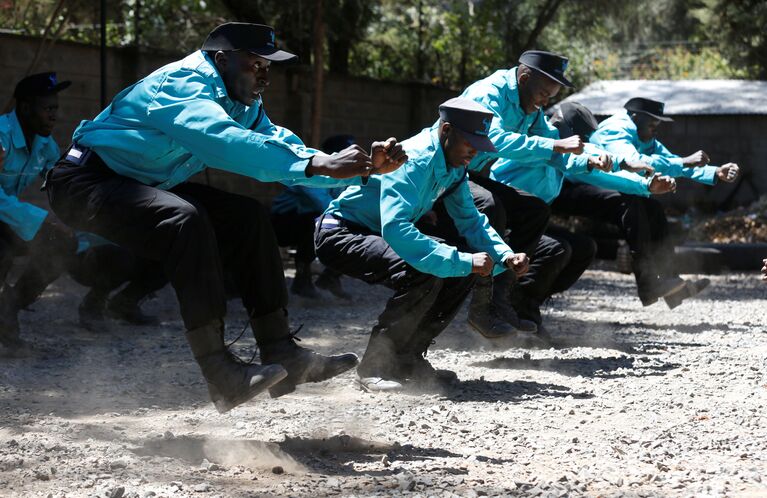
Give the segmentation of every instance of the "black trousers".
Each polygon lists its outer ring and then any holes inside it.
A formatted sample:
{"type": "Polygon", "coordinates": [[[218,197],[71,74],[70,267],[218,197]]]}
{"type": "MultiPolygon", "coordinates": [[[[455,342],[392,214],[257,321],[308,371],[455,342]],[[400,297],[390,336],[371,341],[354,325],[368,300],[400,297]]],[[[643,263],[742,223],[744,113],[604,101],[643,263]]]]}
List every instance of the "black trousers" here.
{"type": "Polygon", "coordinates": [[[93,153],[86,163],[81,166],[62,159],[48,175],[47,190],[51,207],[61,220],[76,229],[95,233],[131,251],[136,256],[161,263],[166,277],[174,288],[178,298],[182,317],[187,329],[194,329],[226,316],[226,297],[224,289],[224,270],[230,274],[245,307],[252,316],[258,317],[285,307],[287,303],[287,293],[279,250],[267,210],[256,200],[198,184],[185,183],[166,192],[114,173],[93,153]]]}
{"type": "MultiPolygon", "coordinates": [[[[328,228],[318,226],[315,238],[315,249],[318,257],[323,264],[339,272],[372,284],[382,284],[396,291],[388,301],[372,331],[371,338],[382,334],[393,346],[395,355],[410,352],[425,352],[432,340],[442,332],[454,317],[473,286],[475,279],[473,274],[465,277],[441,278],[418,271],[403,260],[381,236],[357,225],[341,221],[340,225],[328,228]]],[[[448,240],[449,244],[466,249],[462,241],[448,240]]]]}
{"type": "Polygon", "coordinates": [[[0,222],[0,285],[5,282],[12,265],[14,257],[26,254],[29,258],[14,287],[17,307],[23,309],[35,302],[45,289],[63,273],[75,257],[77,242],[72,234],[54,225],[46,220],[32,241],[25,241],[17,236],[11,228],[4,223],[0,222]]]}
{"type": "Polygon", "coordinates": [[[81,285],[91,288],[91,292],[105,296],[122,285],[128,283],[121,293],[137,301],[153,292],[159,290],[167,284],[162,265],[158,262],[136,257],[132,252],[114,244],[105,244],[92,247],[78,254],[68,269],[71,276],[81,285]]]}
{"type": "MultiPolygon", "coordinates": [[[[519,291],[532,302],[534,309],[554,293],[562,292],[572,286],[593,260],[596,252],[596,245],[590,238],[559,229],[547,229],[551,208],[541,199],[529,193],[487,178],[472,175],[470,184],[475,206],[485,215],[499,234],[509,230],[507,241],[514,252],[526,252],[531,261],[528,273],[519,280],[519,291]]],[[[441,231],[458,235],[454,225],[447,215],[443,206],[439,202],[435,210],[438,215],[438,225],[441,231]]]]}
{"type": "Polygon", "coordinates": [[[594,220],[610,223],[617,226],[628,245],[634,259],[641,262],[644,272],[653,277],[660,275],[677,275],[670,263],[669,255],[673,254],[673,247],[668,240],[668,223],[662,206],[656,199],[626,194],[585,184],[578,184],[565,181],[561,193],[551,206],[555,212],[570,215],[584,216],[594,220]]]}
{"type": "Polygon", "coordinates": [[[315,258],[314,242],[315,222],[316,218],[322,214],[321,212],[309,213],[287,212],[289,213],[271,214],[272,224],[280,247],[292,246],[296,247],[295,259],[297,264],[310,264],[315,258]]]}
{"type": "Polygon", "coordinates": [[[539,239],[544,233],[548,224],[551,210],[548,204],[538,197],[521,190],[484,177],[471,175],[472,181],[490,193],[494,197],[494,202],[488,202],[486,195],[480,198],[481,202],[478,207],[492,207],[497,210],[501,207],[504,211],[503,215],[496,213],[486,214],[490,220],[505,220],[505,228],[511,229],[508,238],[509,246],[516,252],[523,252],[530,256],[534,255],[539,239]]]}

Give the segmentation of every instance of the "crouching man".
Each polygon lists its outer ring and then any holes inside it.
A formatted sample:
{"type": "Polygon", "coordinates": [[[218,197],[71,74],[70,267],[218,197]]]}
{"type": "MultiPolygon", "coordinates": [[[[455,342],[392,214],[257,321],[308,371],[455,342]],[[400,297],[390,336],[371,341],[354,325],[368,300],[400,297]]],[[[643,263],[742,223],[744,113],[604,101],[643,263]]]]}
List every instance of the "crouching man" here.
{"type": "Polygon", "coordinates": [[[325,265],[368,283],[382,284],[396,290],[373,328],[367,349],[357,371],[361,387],[371,391],[399,390],[408,381],[428,387],[446,384],[457,378],[453,372],[435,370],[424,357],[432,341],[446,328],[471,290],[477,275],[485,276],[511,269],[521,275],[527,270],[528,260],[525,254],[513,252],[474,205],[467,178],[467,167],[478,151],[495,151],[494,146],[487,136],[492,114],[479,104],[467,99],[455,98],[441,104],[438,128],[426,129],[402,143],[409,159],[399,170],[384,176],[372,177],[366,186],[349,188],[330,205],[318,223],[315,241],[317,255],[325,265]],[[432,206],[440,195],[462,238],[455,240],[444,240],[424,235],[414,225],[432,206]]]}
{"type": "Polygon", "coordinates": [[[212,400],[220,412],[227,411],[268,388],[273,398],[294,391],[296,384],[326,380],[357,365],[355,354],[324,356],[296,344],[286,313],[287,293],[279,250],[267,210],[255,199],[186,181],[209,166],[260,180],[323,186],[366,181],[352,178],[395,169],[406,160],[394,139],[373,145],[373,159],[356,145],[331,156],[305,146],[295,134],[271,123],[264,109],[262,94],[269,84],[269,65],[296,57],[275,47],[272,27],[232,22],[214,29],[199,51],[163,67],[118,94],[106,109],[92,121],[83,121],[73,136],[73,144],[47,176],[47,190],[52,209],[64,222],[79,230],[92,232],[134,252],[139,257],[160,263],[178,298],[188,342],[206,380],[212,400]],[[232,355],[223,340],[226,309],[224,272],[230,273],[248,315],[260,351],[261,365],[245,363],[232,355]]]}

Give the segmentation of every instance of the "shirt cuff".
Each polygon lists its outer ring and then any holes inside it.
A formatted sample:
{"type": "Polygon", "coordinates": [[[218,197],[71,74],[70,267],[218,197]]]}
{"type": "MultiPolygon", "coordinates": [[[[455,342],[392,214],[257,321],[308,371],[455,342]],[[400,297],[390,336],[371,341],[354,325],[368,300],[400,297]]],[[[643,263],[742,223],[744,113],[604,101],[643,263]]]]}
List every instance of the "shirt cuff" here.
{"type": "Polygon", "coordinates": [[[460,252],[458,254],[459,261],[457,271],[457,276],[467,276],[471,274],[473,266],[473,261],[472,254],[468,253],[460,252]]]}

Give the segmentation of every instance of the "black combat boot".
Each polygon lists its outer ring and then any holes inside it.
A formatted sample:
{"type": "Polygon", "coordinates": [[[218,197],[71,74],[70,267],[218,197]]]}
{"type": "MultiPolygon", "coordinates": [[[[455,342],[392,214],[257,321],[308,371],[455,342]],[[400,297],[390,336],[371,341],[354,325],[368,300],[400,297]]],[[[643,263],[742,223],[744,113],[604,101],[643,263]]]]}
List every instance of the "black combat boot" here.
{"type": "Polygon", "coordinates": [[[219,413],[224,413],[245,402],[284,379],[288,374],[284,368],[279,365],[261,365],[245,363],[230,352],[225,345],[223,339],[224,325],[222,320],[215,320],[205,326],[187,331],[186,336],[193,353],[206,380],[210,397],[219,413]]]}
{"type": "Polygon", "coordinates": [[[140,307],[144,295],[138,296],[130,292],[130,284],[122,291],[117,293],[108,301],[107,308],[107,312],[111,318],[125,322],[132,325],[143,326],[147,326],[158,325],[160,322],[158,318],[154,316],[145,314],[140,307]]]}
{"type": "Polygon", "coordinates": [[[303,262],[295,261],[296,271],[290,290],[294,294],[305,298],[314,299],[320,298],[320,296],[312,282],[311,266],[311,262],[303,262]]]}
{"type": "Polygon", "coordinates": [[[357,368],[357,382],[362,389],[371,392],[401,391],[407,375],[402,371],[398,356],[395,351],[395,345],[385,334],[381,333],[380,326],[376,325],[373,330],[364,354],[357,368]]]}
{"type": "Polygon", "coordinates": [[[660,277],[656,272],[651,270],[652,267],[646,259],[632,254],[632,269],[634,273],[637,286],[638,295],[643,306],[648,306],[654,304],[659,299],[683,290],[686,286],[685,281],[678,277],[660,277]]]}
{"type": "Polygon", "coordinates": [[[492,281],[492,277],[479,277],[474,286],[468,314],[468,323],[478,332],[487,339],[495,339],[513,336],[519,331],[508,323],[500,316],[491,299],[493,290],[492,281]]]}
{"type": "Polygon", "coordinates": [[[668,295],[664,296],[664,300],[669,308],[669,309],[673,309],[681,305],[684,300],[685,299],[696,296],[698,294],[710,285],[710,279],[706,278],[704,278],[697,280],[689,280],[685,281],[685,287],[668,295]]]}
{"type": "Polygon", "coordinates": [[[528,320],[521,319],[512,305],[510,295],[512,293],[517,281],[516,275],[511,271],[506,271],[493,278],[492,303],[499,315],[508,323],[518,331],[524,333],[533,334],[537,332],[537,326],[535,322],[528,320]]]}
{"type": "Polygon", "coordinates": [[[359,363],[357,355],[352,353],[330,356],[325,356],[300,346],[296,342],[298,338],[289,331],[287,315],[284,309],[280,309],[268,314],[251,320],[251,324],[259,348],[262,364],[279,364],[287,370],[288,375],[282,382],[269,389],[270,395],[274,398],[293,392],[297,384],[312,382],[320,382],[336,376],[354,367],[359,363]]]}

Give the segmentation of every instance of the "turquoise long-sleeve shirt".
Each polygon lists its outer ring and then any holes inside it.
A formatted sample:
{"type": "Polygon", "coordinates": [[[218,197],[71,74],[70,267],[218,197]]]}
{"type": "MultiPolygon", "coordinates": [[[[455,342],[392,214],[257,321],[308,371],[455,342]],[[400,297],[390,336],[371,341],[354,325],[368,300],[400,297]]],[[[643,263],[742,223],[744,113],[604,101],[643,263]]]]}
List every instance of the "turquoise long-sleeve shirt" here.
{"type": "Polygon", "coordinates": [[[717,180],[716,175],[717,167],[710,165],[699,167],[684,167],[681,157],[670,152],[661,142],[654,138],[646,142],[639,141],[636,125],[630,117],[627,111],[623,110],[600,123],[597,129],[589,138],[590,142],[597,145],[611,153],[642,162],[651,166],[659,173],[674,177],[684,177],[704,184],[713,185],[717,180]]]}
{"type": "Polygon", "coordinates": [[[228,96],[225,85],[214,64],[201,50],[183,59],[164,66],[118,94],[109,106],[92,121],[84,120],[74,132],[73,140],[80,145],[93,149],[111,169],[120,174],[161,189],[170,189],[209,167],[244,175],[265,182],[275,181],[318,186],[330,186],[360,183],[360,179],[338,180],[321,176],[306,177],[305,170],[311,157],[322,153],[306,146],[291,131],[273,124],[267,116],[260,98],[251,107],[235,101],[228,96]]]}
{"type": "Polygon", "coordinates": [[[495,262],[494,274],[500,273],[506,269],[502,262],[514,253],[490,225],[485,215],[479,213],[474,205],[464,169],[447,166],[436,129],[424,129],[419,134],[404,141],[402,145],[409,159],[401,168],[387,175],[372,177],[366,187],[351,186],[330,204],[325,213],[363,226],[375,233],[379,233],[400,257],[419,271],[444,278],[470,275],[472,268],[472,255],[426,236],[415,227],[415,223],[430,210],[437,199],[444,194],[444,203],[459,232],[474,251],[488,253],[495,262]]]}
{"type": "Polygon", "coordinates": [[[554,142],[559,138],[558,131],[549,122],[541,109],[527,115],[520,103],[517,81],[517,67],[511,69],[497,71],[490,76],[471,85],[462,93],[462,97],[469,98],[483,105],[494,114],[489,131],[489,136],[498,151],[490,153],[486,152],[478,154],[470,167],[478,171],[490,160],[497,158],[496,163],[510,160],[522,163],[538,163],[540,167],[549,166],[574,173],[588,173],[586,158],[568,163],[567,155],[553,152],[554,142]]]}
{"type": "Polygon", "coordinates": [[[573,175],[588,174],[588,155],[561,154],[553,152],[554,142],[559,139],[558,130],[550,123],[541,109],[528,115],[521,106],[517,81],[517,67],[507,70],[499,70],[488,77],[472,84],[462,93],[462,97],[469,98],[483,105],[494,114],[490,127],[489,136],[498,151],[491,153],[480,153],[470,165],[471,170],[480,171],[491,161],[495,160],[490,170],[491,179],[525,190],[551,203],[559,192],[565,172],[573,175]]]}
{"type": "Polygon", "coordinates": [[[45,171],[54,165],[60,156],[60,150],[53,138],[35,135],[31,148],[27,144],[24,134],[15,112],[0,115],[0,142],[5,152],[5,157],[0,175],[0,222],[7,224],[22,240],[29,241],[34,238],[48,214],[46,210],[29,203],[20,201],[19,197],[26,188],[45,171]]]}

